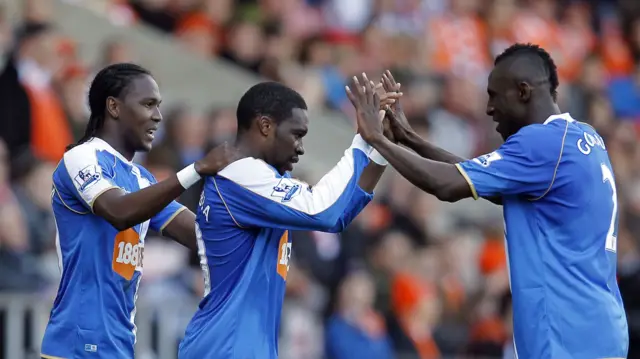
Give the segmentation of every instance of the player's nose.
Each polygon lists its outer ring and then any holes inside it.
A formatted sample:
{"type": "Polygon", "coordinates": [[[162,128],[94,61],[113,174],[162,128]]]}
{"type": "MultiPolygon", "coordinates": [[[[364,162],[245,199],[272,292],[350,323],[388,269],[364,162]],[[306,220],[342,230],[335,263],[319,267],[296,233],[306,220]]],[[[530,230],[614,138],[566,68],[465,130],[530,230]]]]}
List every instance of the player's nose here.
{"type": "Polygon", "coordinates": [[[296,147],[296,153],[299,157],[300,156],[304,155],[305,152],[304,147],[301,143],[300,145],[296,147]]]}
{"type": "Polygon", "coordinates": [[[493,116],[495,111],[494,107],[490,105],[488,105],[486,109],[486,114],[489,116],[493,116]]]}
{"type": "Polygon", "coordinates": [[[159,109],[157,107],[153,113],[152,112],[151,120],[155,122],[161,122],[163,118],[163,117],[159,109]]]}

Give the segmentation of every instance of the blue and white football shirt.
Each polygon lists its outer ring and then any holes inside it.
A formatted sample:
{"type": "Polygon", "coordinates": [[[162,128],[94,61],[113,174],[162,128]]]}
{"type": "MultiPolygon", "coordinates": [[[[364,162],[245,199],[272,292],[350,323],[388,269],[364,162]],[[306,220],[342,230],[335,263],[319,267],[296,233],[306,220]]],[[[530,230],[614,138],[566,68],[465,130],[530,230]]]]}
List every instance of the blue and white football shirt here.
{"type": "Polygon", "coordinates": [[[616,244],[618,212],[615,180],[604,142],[592,127],[571,118],[569,113],[550,117],[545,123],[526,126],[513,135],[495,152],[458,164],[458,168],[468,181],[475,198],[498,196],[502,197],[513,306],[515,347],[518,359],[581,359],[626,358],[629,340],[626,318],[616,279],[616,244]]]}
{"type": "Polygon", "coordinates": [[[56,242],[62,277],[42,343],[42,357],[70,359],[88,358],[97,359],[134,359],[136,297],[141,278],[145,236],[149,228],[159,232],[185,208],[174,201],[150,220],[120,232],[103,218],[93,214],[92,208],[96,198],[106,191],[117,187],[127,192],[134,192],[155,183],[155,178],[143,167],[129,161],[100,138],[94,138],[66,152],[53,175],[52,205],[57,228],[56,242]]]}
{"type": "Polygon", "coordinates": [[[282,176],[261,159],[247,158],[232,163],[217,175],[206,179],[197,216],[197,231],[200,260],[205,279],[205,295],[187,329],[179,351],[179,359],[276,359],[278,355],[278,333],[291,251],[291,240],[288,230],[312,230],[338,232],[344,229],[373,198],[358,186],[360,175],[369,162],[367,154],[372,149],[357,135],[353,143],[336,166],[312,187],[287,175],[282,176]]]}

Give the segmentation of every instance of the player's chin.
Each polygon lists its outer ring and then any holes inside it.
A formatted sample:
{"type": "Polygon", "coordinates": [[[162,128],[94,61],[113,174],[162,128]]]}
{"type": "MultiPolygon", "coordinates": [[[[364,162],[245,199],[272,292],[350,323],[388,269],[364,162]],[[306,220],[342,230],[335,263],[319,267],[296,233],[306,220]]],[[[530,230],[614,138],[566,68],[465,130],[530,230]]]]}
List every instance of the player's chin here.
{"type": "Polygon", "coordinates": [[[294,166],[294,162],[287,162],[283,167],[284,172],[289,172],[293,170],[294,166]]]}
{"type": "Polygon", "coordinates": [[[139,145],[140,150],[138,151],[143,152],[147,152],[151,151],[152,147],[153,147],[152,142],[152,140],[145,139],[140,142],[140,147],[139,145]]]}
{"type": "Polygon", "coordinates": [[[502,127],[501,127],[499,123],[495,130],[498,134],[500,134],[501,137],[505,142],[508,136],[502,127]]]}

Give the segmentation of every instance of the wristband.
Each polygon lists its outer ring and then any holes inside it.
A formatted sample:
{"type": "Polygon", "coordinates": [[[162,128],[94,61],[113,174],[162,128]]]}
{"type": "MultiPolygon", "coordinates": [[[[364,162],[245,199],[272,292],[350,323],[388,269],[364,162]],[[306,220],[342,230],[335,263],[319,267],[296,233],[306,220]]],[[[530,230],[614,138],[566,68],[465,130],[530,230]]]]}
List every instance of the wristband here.
{"type": "Polygon", "coordinates": [[[369,159],[377,164],[381,166],[385,166],[389,163],[388,162],[377,150],[373,149],[370,153],[369,155],[369,159]]]}
{"type": "Polygon", "coordinates": [[[372,148],[361,136],[360,134],[356,134],[352,142],[352,144],[350,148],[355,148],[359,149],[368,155],[371,152],[372,148]]]}
{"type": "Polygon", "coordinates": [[[176,174],[179,182],[184,189],[188,189],[200,180],[201,178],[200,174],[195,170],[195,164],[191,164],[180,171],[176,174]]]}

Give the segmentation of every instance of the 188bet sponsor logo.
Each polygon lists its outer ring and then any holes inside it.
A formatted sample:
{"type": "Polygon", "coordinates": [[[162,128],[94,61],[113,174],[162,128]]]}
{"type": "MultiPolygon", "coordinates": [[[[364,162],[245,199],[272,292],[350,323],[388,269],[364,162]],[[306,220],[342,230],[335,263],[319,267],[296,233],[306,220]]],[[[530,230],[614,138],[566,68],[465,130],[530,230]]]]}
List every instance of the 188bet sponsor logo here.
{"type": "Polygon", "coordinates": [[[138,233],[134,229],[130,228],[117,234],[114,243],[114,247],[112,265],[113,270],[118,274],[127,280],[131,280],[136,270],[141,270],[143,261],[144,245],[140,242],[138,233]]]}

